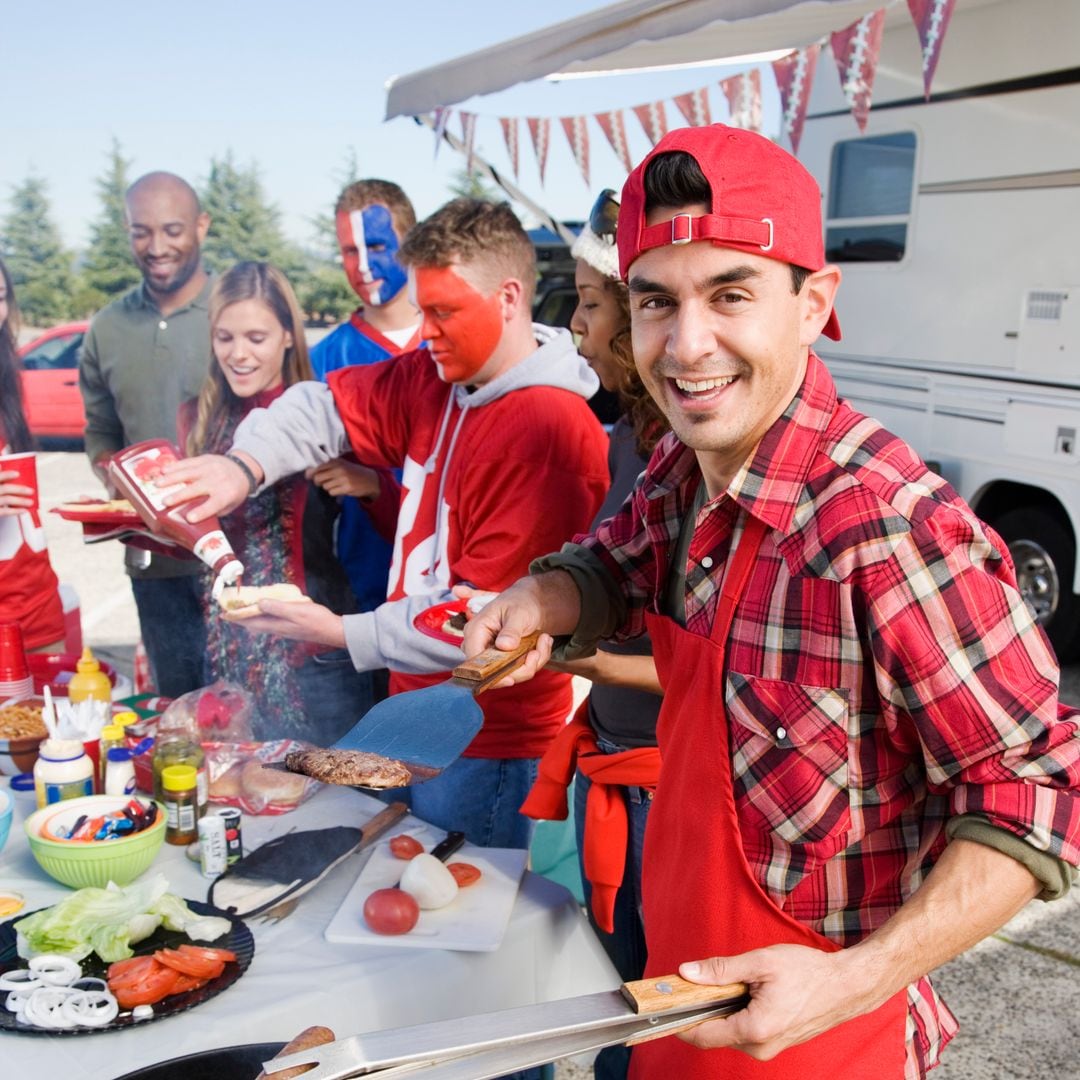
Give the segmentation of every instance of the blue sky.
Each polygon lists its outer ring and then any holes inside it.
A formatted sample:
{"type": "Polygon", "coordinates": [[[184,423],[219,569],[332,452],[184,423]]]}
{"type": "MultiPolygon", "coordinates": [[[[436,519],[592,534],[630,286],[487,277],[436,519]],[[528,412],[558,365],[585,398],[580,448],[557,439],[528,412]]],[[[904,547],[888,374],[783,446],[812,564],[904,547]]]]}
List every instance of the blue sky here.
{"type": "MultiPolygon", "coordinates": [[[[535,4],[473,0],[458,4],[420,0],[375,4],[367,0],[260,0],[184,0],[170,5],[156,0],[36,0],[8,5],[3,20],[5,48],[0,70],[0,91],[6,106],[0,172],[0,213],[5,212],[12,187],[32,172],[45,177],[65,244],[82,247],[98,208],[95,179],[102,174],[113,136],[132,163],[131,176],[162,167],[201,183],[212,158],[231,150],[240,164],[258,162],[266,193],[282,212],[286,233],[299,242],[311,241],[310,219],[329,208],[338,192],[336,179],[352,147],[362,173],[396,180],[425,216],[448,198],[447,184],[464,159],[445,145],[433,161],[433,136],[404,117],[384,124],[385,82],[391,75],[409,72],[601,7],[601,0],[548,0],[535,4]]],[[[728,115],[716,81],[732,72],[720,67],[554,83],[538,81],[462,104],[479,114],[477,145],[497,167],[510,171],[497,116],[586,114],[666,98],[673,126],[678,115],[669,98],[709,84],[714,119],[728,115]]],[[[541,187],[524,124],[521,130],[521,186],[530,196],[561,218],[581,218],[602,186],[619,187],[625,175],[597,125],[590,121],[592,183],[587,189],[560,128],[554,124],[545,185],[541,187]]],[[[649,147],[635,116],[626,117],[632,153],[641,157],[649,147]]],[[[775,85],[765,72],[766,124],[775,128],[775,85]]]]}

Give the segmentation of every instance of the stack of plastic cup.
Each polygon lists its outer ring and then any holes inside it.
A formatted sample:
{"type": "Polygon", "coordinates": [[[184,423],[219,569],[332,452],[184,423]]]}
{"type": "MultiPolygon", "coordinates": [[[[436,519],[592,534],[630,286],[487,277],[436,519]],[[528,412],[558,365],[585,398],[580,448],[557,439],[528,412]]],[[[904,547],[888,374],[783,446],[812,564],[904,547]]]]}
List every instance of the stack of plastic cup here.
{"type": "Polygon", "coordinates": [[[0,701],[15,698],[27,697],[33,695],[33,679],[29,669],[20,624],[13,622],[0,622],[0,701]]]}

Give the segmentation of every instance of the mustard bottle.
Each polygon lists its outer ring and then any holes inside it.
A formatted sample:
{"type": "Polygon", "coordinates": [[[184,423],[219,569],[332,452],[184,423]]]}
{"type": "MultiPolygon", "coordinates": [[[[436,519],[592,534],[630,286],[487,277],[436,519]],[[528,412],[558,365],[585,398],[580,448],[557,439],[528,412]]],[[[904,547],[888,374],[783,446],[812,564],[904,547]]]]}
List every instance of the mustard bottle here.
{"type": "Polygon", "coordinates": [[[104,673],[89,647],[84,647],[82,654],[76,666],[77,671],[68,684],[68,697],[70,702],[75,703],[85,700],[111,702],[112,687],[108,676],[104,673]]]}

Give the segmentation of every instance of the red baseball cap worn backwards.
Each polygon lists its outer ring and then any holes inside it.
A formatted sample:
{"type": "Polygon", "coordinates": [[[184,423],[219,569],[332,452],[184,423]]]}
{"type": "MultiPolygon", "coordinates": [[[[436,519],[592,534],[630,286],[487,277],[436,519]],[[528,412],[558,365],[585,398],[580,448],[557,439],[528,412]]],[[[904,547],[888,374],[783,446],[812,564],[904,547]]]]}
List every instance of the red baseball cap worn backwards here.
{"type": "MultiPolygon", "coordinates": [[[[815,271],[826,265],[821,219],[821,194],[815,179],[792,155],[760,134],[721,124],[674,130],[665,135],[631,173],[623,188],[617,234],[620,274],[625,281],[632,263],[644,252],[660,246],[704,240],[815,271]],[[646,226],[644,173],[656,155],[683,150],[696,160],[712,190],[711,213],[696,217],[682,213],[654,226],[646,226]]],[[[836,341],[840,338],[840,326],[834,309],[822,332],[836,341]]]]}

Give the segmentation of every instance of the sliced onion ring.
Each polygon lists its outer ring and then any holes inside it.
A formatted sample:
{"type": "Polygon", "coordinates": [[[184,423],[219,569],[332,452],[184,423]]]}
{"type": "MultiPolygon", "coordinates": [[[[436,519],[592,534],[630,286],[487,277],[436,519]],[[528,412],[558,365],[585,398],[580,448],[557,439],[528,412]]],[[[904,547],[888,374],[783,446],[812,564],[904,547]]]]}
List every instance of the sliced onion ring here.
{"type": "Polygon", "coordinates": [[[31,958],[28,964],[30,971],[34,972],[42,983],[52,986],[68,986],[81,976],[81,966],[69,957],[56,954],[43,954],[31,958]]]}
{"type": "Polygon", "coordinates": [[[35,988],[44,984],[42,979],[33,971],[26,969],[15,969],[0,975],[0,992],[7,991],[21,992],[26,990],[35,988]]]}

